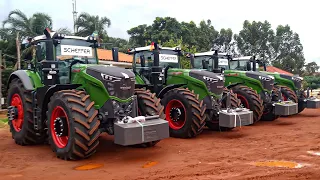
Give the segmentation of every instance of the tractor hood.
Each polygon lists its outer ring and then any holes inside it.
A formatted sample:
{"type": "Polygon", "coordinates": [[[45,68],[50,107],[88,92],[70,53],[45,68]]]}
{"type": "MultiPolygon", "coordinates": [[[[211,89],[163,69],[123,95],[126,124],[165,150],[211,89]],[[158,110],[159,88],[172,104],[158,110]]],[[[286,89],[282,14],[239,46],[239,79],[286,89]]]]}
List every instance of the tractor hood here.
{"type": "Polygon", "coordinates": [[[107,66],[97,65],[95,66],[88,66],[87,68],[87,72],[93,71],[99,73],[104,74],[115,77],[122,78],[126,78],[124,79],[130,78],[134,78],[135,76],[133,72],[129,70],[123,68],[112,66],[107,66]]]}
{"type": "Polygon", "coordinates": [[[109,95],[114,96],[121,99],[127,99],[133,96],[134,92],[135,84],[135,76],[133,72],[129,70],[123,68],[111,66],[96,65],[94,66],[88,66],[86,70],[86,73],[101,81],[104,85],[109,94],[109,95]]]}
{"type": "Polygon", "coordinates": [[[192,77],[199,80],[204,82],[210,92],[215,94],[218,95],[222,94],[224,86],[224,83],[225,79],[223,74],[219,74],[204,70],[190,70],[189,73],[190,77],[192,77]]]}
{"type": "Polygon", "coordinates": [[[293,75],[280,74],[280,77],[294,82],[294,84],[298,90],[299,89],[303,86],[302,85],[303,78],[297,75],[291,76],[293,75]]]}
{"type": "Polygon", "coordinates": [[[274,81],[275,78],[272,76],[265,73],[250,71],[246,72],[245,71],[245,75],[248,77],[258,80],[262,83],[264,89],[268,89],[266,90],[271,91],[273,89],[274,81]]]}
{"type": "Polygon", "coordinates": [[[189,75],[192,76],[202,76],[202,78],[208,77],[211,78],[215,78],[219,80],[224,80],[224,75],[222,74],[214,73],[209,71],[203,70],[190,70],[189,75]]]}

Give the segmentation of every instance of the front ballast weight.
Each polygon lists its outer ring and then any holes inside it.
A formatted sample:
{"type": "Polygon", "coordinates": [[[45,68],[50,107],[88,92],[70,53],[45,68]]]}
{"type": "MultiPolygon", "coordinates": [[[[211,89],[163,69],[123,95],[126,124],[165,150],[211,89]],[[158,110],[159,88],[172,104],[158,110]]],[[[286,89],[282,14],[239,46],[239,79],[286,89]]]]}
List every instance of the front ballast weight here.
{"type": "MultiPolygon", "coordinates": [[[[284,116],[288,116],[293,115],[298,113],[298,103],[296,103],[290,100],[286,101],[282,101],[281,98],[279,101],[272,104],[274,107],[274,113],[275,115],[284,116]]],[[[282,97],[281,88],[279,88],[278,91],[278,96],[281,97],[282,97]]]]}
{"type": "Polygon", "coordinates": [[[226,103],[226,105],[227,109],[220,110],[219,113],[219,125],[220,127],[233,128],[237,127],[246,126],[253,124],[253,112],[246,108],[241,108],[231,109],[231,103],[230,92],[228,92],[226,98],[227,98],[226,103]]]}
{"type": "Polygon", "coordinates": [[[158,141],[162,139],[169,138],[169,126],[168,121],[159,118],[159,114],[154,116],[138,116],[134,118],[130,117],[126,117],[121,121],[115,123],[114,126],[114,143],[117,144],[125,146],[140,144],[158,141]]]}
{"type": "Polygon", "coordinates": [[[307,98],[305,100],[306,108],[315,109],[316,109],[320,108],[320,99],[316,98],[317,97],[310,96],[309,88],[308,87],[307,94],[307,98]]]}
{"type": "MultiPolygon", "coordinates": [[[[135,145],[154,142],[159,141],[166,138],[169,138],[169,125],[168,121],[161,119],[157,114],[152,116],[138,116],[134,117],[126,116],[120,120],[114,123],[114,143],[120,145],[124,146],[135,145]]],[[[134,115],[138,115],[138,108],[134,108],[135,113],[131,113],[134,115]]],[[[138,97],[134,96],[134,103],[138,106],[137,98],[138,97]]]]}

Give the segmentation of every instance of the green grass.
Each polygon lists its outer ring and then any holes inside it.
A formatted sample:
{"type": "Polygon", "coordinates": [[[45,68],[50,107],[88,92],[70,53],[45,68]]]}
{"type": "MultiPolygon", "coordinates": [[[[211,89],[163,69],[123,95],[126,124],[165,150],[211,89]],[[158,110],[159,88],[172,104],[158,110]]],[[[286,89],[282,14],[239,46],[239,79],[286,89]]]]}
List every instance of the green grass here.
{"type": "Polygon", "coordinates": [[[4,119],[0,119],[0,128],[5,126],[8,122],[8,119],[6,118],[4,119]]]}

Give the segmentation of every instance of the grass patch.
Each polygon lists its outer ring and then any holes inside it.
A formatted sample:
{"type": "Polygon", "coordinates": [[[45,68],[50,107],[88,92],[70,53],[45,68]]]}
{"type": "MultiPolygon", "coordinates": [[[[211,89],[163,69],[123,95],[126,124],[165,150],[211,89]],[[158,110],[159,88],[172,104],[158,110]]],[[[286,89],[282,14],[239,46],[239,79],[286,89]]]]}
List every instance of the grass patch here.
{"type": "Polygon", "coordinates": [[[6,118],[4,119],[0,119],[0,128],[3,127],[5,127],[7,125],[8,121],[8,119],[6,118]]]}

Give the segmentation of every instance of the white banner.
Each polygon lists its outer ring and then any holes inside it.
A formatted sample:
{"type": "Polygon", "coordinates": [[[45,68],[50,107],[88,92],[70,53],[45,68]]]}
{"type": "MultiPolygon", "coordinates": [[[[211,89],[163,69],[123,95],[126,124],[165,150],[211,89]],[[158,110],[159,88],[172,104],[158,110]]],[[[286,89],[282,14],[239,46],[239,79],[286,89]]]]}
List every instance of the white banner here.
{"type": "Polygon", "coordinates": [[[61,55],[65,55],[78,56],[87,56],[91,57],[92,55],[92,48],[90,47],[79,46],[65,45],[61,45],[61,55]]]}
{"type": "Polygon", "coordinates": [[[162,62],[167,62],[178,63],[178,56],[176,55],[160,54],[159,55],[159,61],[162,62]]]}
{"type": "Polygon", "coordinates": [[[228,64],[228,60],[226,59],[219,59],[219,61],[218,65],[227,66],[228,64]]]}

